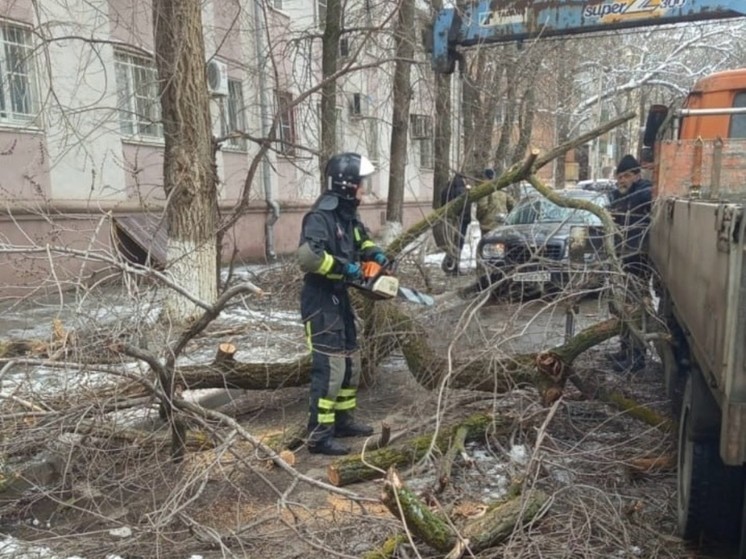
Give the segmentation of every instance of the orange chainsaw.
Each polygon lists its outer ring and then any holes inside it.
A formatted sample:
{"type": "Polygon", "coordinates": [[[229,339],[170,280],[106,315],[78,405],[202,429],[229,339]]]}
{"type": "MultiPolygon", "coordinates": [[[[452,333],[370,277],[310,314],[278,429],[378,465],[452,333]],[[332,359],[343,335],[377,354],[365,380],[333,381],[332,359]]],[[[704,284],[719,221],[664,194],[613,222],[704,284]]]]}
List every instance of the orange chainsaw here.
{"type": "Polygon", "coordinates": [[[434,299],[428,295],[412,289],[399,286],[399,280],[393,275],[392,264],[383,266],[374,261],[366,261],[361,264],[363,280],[348,282],[351,286],[361,291],[364,296],[376,300],[389,299],[398,297],[413,303],[429,306],[434,305],[434,299]]]}

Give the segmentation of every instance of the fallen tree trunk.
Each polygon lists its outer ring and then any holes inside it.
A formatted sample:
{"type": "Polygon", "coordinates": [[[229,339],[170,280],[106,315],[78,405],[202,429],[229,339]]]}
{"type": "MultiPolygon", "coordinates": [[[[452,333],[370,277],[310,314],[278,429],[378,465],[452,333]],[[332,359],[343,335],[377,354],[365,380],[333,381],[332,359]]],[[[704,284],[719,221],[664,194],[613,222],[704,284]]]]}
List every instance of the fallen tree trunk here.
{"type": "MultiPolygon", "coordinates": [[[[406,442],[405,446],[387,447],[360,455],[353,455],[341,458],[330,464],[327,469],[327,476],[332,484],[339,487],[353,483],[370,480],[382,477],[388,468],[412,465],[423,458],[432,445],[433,434],[421,436],[406,442]]],[[[483,439],[489,428],[491,434],[499,436],[509,435],[513,428],[513,420],[506,417],[487,414],[476,414],[455,426],[442,429],[435,440],[435,447],[442,452],[446,452],[460,428],[465,430],[464,441],[472,441],[483,439]]]]}
{"type": "MultiPolygon", "coordinates": [[[[453,376],[449,380],[452,388],[464,388],[492,392],[506,392],[519,385],[535,385],[545,401],[550,403],[559,397],[573,361],[586,350],[618,334],[622,325],[619,318],[611,318],[583,330],[564,344],[547,351],[506,357],[496,360],[488,350],[483,358],[460,359],[453,362],[453,376]]],[[[311,356],[304,356],[293,362],[263,363],[245,363],[230,359],[225,359],[204,365],[193,365],[176,368],[176,382],[186,389],[217,388],[268,389],[305,385],[310,382],[311,356]]],[[[443,354],[432,347],[425,327],[395,304],[379,302],[376,306],[376,322],[397,338],[409,369],[418,383],[429,389],[438,386],[448,371],[448,360],[443,354]]]]}
{"type": "MultiPolygon", "coordinates": [[[[495,546],[509,537],[513,532],[516,526],[527,523],[534,519],[547,501],[547,496],[539,491],[532,491],[491,505],[481,517],[467,522],[456,531],[451,523],[441,516],[435,513],[402,483],[393,467],[387,474],[382,501],[393,515],[402,519],[407,529],[430,546],[443,553],[452,552],[457,546],[468,547],[471,552],[477,552],[495,546]]],[[[454,553],[448,557],[460,557],[462,553],[454,553]]]]}

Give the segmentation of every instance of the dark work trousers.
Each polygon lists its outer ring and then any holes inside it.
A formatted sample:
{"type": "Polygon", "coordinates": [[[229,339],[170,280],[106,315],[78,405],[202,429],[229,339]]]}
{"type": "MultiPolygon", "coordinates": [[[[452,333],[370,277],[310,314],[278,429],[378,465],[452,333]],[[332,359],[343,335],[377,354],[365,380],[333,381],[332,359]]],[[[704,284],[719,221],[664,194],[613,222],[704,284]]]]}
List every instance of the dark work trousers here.
{"type": "Polygon", "coordinates": [[[357,343],[355,318],[346,288],[331,289],[305,282],[301,296],[301,312],[304,323],[307,341],[312,354],[311,380],[308,427],[311,434],[311,440],[320,440],[333,435],[334,419],[341,413],[351,412],[356,406],[356,397],[360,374],[359,357],[357,353],[357,343]]]}

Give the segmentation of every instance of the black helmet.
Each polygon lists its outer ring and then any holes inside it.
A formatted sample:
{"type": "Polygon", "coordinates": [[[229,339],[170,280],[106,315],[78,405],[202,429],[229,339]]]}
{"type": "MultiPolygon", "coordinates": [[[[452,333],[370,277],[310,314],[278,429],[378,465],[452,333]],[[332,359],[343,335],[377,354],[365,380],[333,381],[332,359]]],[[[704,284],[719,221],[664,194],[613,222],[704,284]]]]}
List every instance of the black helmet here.
{"type": "Polygon", "coordinates": [[[347,200],[354,200],[356,197],[356,193],[362,182],[363,178],[367,177],[375,172],[375,168],[368,158],[356,153],[341,153],[331,157],[327,163],[325,170],[325,175],[327,184],[327,188],[340,197],[347,200]]]}

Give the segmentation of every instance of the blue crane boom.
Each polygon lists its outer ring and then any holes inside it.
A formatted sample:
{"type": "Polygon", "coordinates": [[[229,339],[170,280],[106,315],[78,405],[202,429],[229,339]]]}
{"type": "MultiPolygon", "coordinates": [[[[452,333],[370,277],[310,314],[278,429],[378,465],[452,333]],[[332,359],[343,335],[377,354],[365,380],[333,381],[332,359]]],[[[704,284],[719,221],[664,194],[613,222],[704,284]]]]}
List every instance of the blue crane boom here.
{"type": "Polygon", "coordinates": [[[428,45],[432,53],[432,67],[438,73],[452,73],[458,55],[456,47],[467,47],[479,44],[492,44],[544,37],[578,34],[609,30],[706,20],[712,20],[746,16],[746,1],[742,0],[504,0],[478,0],[461,10],[453,7],[444,8],[436,15],[428,45]]]}

